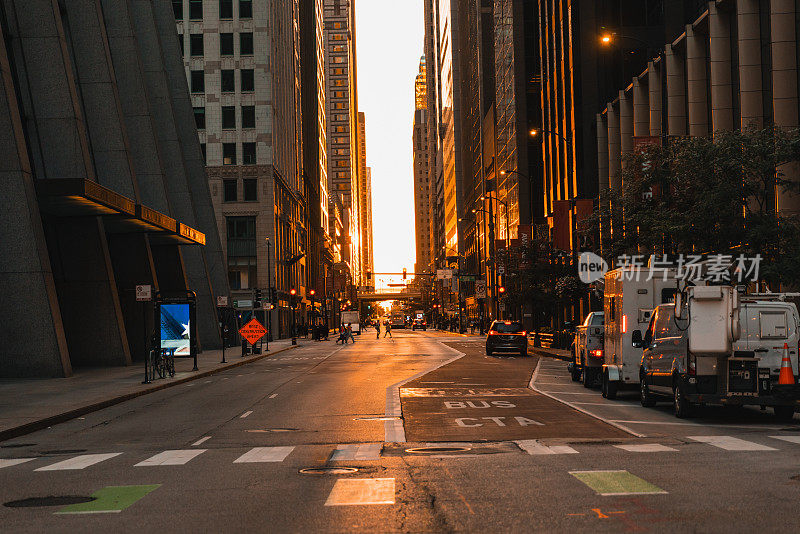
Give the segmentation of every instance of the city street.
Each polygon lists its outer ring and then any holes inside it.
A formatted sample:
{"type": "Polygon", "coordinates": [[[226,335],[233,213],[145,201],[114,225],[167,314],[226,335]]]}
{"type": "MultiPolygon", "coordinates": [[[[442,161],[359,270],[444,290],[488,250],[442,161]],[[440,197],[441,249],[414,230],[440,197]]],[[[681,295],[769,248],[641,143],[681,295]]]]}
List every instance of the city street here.
{"type": "Polygon", "coordinates": [[[676,420],[668,404],[641,409],[634,391],[612,402],[570,380],[564,361],[538,356],[485,355],[482,337],[395,329],[393,337],[376,340],[371,329],[346,346],[300,339],[301,347],[156,392],[0,444],[0,523],[4,532],[133,531],[164,529],[172,531],[357,531],[428,532],[467,531],[642,532],[758,530],[784,533],[800,498],[800,425],[778,424],[770,411],[705,409],[692,420],[676,420]]]}

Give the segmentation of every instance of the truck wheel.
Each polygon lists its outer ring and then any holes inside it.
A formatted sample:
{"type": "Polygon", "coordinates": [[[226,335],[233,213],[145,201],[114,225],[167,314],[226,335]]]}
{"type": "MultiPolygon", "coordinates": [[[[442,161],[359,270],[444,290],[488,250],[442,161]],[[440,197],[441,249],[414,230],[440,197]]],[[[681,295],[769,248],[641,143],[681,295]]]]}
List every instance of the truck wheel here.
{"type": "Polygon", "coordinates": [[[684,387],[679,381],[674,387],[674,408],[676,417],[681,418],[681,419],[690,417],[693,409],[692,403],[686,399],[684,387]]]}
{"type": "Polygon", "coordinates": [[[618,384],[610,380],[607,372],[603,373],[602,382],[602,396],[607,399],[612,400],[616,399],[618,388],[618,384]]]}
{"type": "Polygon", "coordinates": [[[780,422],[785,423],[791,422],[793,420],[794,412],[795,410],[793,406],[774,406],[773,409],[776,417],[780,422]]]}
{"type": "Polygon", "coordinates": [[[592,384],[594,378],[594,374],[588,367],[583,367],[582,372],[581,380],[585,388],[590,388],[592,384]]]}
{"type": "Polygon", "coordinates": [[[649,387],[646,382],[643,375],[640,379],[640,402],[643,407],[652,407],[656,405],[656,401],[652,394],[649,390],[649,387]]]}
{"type": "Polygon", "coordinates": [[[577,364],[575,360],[573,360],[573,362],[571,372],[571,378],[573,382],[577,382],[580,380],[581,376],[581,369],[577,364]]]}

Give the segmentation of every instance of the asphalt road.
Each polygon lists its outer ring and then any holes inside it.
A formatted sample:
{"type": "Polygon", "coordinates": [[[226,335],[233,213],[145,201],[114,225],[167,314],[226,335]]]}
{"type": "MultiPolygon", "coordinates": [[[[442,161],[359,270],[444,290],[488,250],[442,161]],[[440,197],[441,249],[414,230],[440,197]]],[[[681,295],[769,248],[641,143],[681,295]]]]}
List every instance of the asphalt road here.
{"type": "Polygon", "coordinates": [[[0,526],[1,532],[173,532],[306,532],[310,531],[429,532],[472,531],[509,532],[706,532],[793,532],[800,490],[800,425],[779,425],[769,413],[708,411],[691,421],[677,421],[667,407],[636,408],[635,397],[612,402],[568,380],[564,362],[531,356],[485,356],[480,339],[394,331],[394,338],[376,340],[370,330],[353,345],[305,342],[302,347],[244,366],[148,395],[24,437],[0,443],[0,526]],[[354,468],[352,472],[301,473],[316,468],[354,468]],[[559,398],[588,413],[568,407],[559,398]]]}

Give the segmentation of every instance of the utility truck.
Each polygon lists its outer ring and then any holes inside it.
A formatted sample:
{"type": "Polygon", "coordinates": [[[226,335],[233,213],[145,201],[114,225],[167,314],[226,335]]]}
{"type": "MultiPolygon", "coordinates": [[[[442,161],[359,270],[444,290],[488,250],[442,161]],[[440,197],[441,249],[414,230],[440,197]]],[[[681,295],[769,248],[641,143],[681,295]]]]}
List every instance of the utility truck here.
{"type": "Polygon", "coordinates": [[[570,365],[570,370],[573,381],[581,381],[586,388],[592,387],[600,379],[604,361],[604,313],[595,311],[588,314],[582,324],[576,328],[573,361],[570,365]]]}
{"type": "Polygon", "coordinates": [[[772,407],[777,418],[790,421],[800,401],[800,386],[796,385],[800,321],[796,304],[787,301],[787,294],[742,294],[733,286],[694,286],[677,295],[675,302],[658,305],[644,331],[637,329],[632,332],[631,341],[633,348],[640,349],[639,384],[641,405],[652,406],[659,400],[672,400],[677,417],[688,417],[696,405],[710,404],[732,406],[755,405],[772,407]]]}

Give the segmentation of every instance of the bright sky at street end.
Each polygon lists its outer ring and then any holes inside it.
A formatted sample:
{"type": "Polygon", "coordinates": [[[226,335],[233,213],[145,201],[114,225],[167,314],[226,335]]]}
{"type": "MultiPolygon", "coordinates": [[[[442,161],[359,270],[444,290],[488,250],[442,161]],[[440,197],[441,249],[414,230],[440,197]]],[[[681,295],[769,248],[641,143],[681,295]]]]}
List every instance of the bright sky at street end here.
{"type": "Polygon", "coordinates": [[[415,248],[412,135],[414,107],[414,81],[423,52],[424,16],[422,0],[355,0],[358,89],[359,110],[366,114],[366,153],[367,165],[372,169],[373,234],[375,272],[401,272],[403,267],[413,273],[416,253],[415,248]]]}

